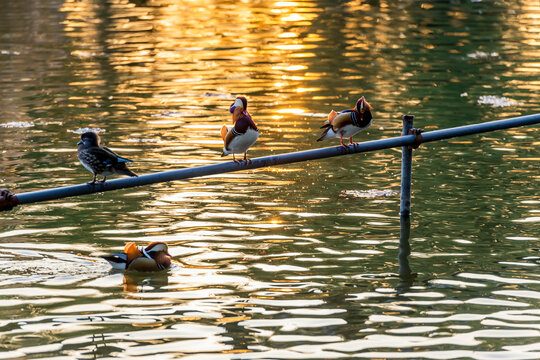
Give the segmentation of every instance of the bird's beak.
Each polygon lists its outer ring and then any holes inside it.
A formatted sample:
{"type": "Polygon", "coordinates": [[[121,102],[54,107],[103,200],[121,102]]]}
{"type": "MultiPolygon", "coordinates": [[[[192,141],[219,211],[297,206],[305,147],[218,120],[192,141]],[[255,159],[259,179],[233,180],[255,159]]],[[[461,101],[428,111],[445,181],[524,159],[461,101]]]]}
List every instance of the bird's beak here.
{"type": "Polygon", "coordinates": [[[83,144],[83,141],[81,140],[76,144],[79,145],[83,144]]]}

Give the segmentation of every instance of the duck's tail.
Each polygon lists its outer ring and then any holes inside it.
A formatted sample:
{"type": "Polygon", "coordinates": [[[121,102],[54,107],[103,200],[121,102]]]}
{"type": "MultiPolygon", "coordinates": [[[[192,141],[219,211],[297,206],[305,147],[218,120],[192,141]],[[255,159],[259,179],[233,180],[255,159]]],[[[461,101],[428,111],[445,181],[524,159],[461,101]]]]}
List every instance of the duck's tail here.
{"type": "Polygon", "coordinates": [[[332,126],[330,124],[327,124],[321,128],[326,128],[321,135],[317,140],[317,141],[321,141],[328,138],[330,138],[333,136],[328,136],[329,131],[332,130],[332,126]]]}
{"type": "Polygon", "coordinates": [[[124,253],[116,253],[108,255],[104,256],[100,256],[104,259],[110,264],[112,268],[121,270],[125,270],[126,269],[127,259],[127,255],[124,253]]]}
{"type": "Polygon", "coordinates": [[[138,175],[128,169],[125,163],[118,163],[116,167],[115,166],[115,171],[117,174],[126,175],[132,177],[137,177],[138,175]]]}

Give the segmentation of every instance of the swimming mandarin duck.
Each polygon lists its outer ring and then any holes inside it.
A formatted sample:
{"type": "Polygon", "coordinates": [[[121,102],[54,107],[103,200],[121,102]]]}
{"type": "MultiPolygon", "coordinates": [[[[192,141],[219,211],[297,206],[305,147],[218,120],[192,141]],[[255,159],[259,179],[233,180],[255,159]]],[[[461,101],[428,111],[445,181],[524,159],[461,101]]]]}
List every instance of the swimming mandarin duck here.
{"type": "Polygon", "coordinates": [[[343,138],[349,138],[350,144],[353,144],[352,137],[359,132],[369,127],[372,122],[371,106],[365,99],[363,95],[357,102],[355,107],[352,109],[339,112],[332,110],[328,117],[328,119],[321,128],[326,128],[317,140],[320,141],[327,139],[339,137],[341,145],[346,147],[349,146],[343,143],[343,138]]]}
{"type": "Polygon", "coordinates": [[[117,253],[102,257],[109,262],[113,268],[117,269],[144,272],[152,272],[164,270],[169,268],[171,264],[171,256],[168,252],[168,248],[166,244],[162,242],[152,242],[145,248],[136,246],[135,242],[130,242],[125,245],[124,253],[117,253]]]}
{"type": "Polygon", "coordinates": [[[241,162],[235,159],[234,154],[244,153],[244,160],[247,164],[252,161],[247,158],[247,151],[256,141],[259,135],[259,131],[247,109],[247,98],[240,96],[235,99],[229,110],[232,115],[232,122],[233,126],[230,130],[224,124],[220,132],[224,142],[223,152],[221,156],[225,156],[229,154],[233,154],[233,161],[238,163],[241,162]]]}
{"type": "Polygon", "coordinates": [[[95,184],[97,175],[102,175],[104,179],[100,182],[105,182],[108,175],[119,174],[135,177],[138,176],[127,168],[126,163],[134,161],[121,157],[106,147],[100,146],[100,139],[99,135],[93,132],[86,132],[81,135],[81,139],[78,143],[78,157],[83,166],[95,175],[92,181],[88,184],[95,184]]]}

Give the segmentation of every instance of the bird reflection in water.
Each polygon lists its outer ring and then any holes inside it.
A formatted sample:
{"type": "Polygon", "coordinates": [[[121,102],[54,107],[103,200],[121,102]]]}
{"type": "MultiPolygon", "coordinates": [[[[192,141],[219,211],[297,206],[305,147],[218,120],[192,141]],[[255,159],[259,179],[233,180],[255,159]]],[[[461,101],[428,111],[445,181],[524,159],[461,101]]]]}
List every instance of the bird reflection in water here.
{"type": "Polygon", "coordinates": [[[168,285],[168,272],[164,271],[151,273],[147,273],[133,272],[129,271],[124,273],[124,277],[123,281],[124,291],[128,292],[137,293],[150,292],[158,290],[168,285]]]}

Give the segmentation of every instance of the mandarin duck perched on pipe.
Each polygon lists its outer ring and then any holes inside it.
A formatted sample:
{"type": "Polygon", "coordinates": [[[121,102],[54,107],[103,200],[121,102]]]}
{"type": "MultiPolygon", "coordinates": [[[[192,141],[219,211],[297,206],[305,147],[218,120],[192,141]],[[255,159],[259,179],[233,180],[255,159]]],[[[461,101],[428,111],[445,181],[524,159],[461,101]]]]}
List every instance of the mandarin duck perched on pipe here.
{"type": "Polygon", "coordinates": [[[249,164],[251,160],[247,158],[247,150],[255,143],[259,136],[259,131],[247,109],[247,98],[240,96],[235,99],[229,110],[232,115],[232,121],[233,127],[229,129],[225,124],[221,129],[221,133],[224,143],[222,157],[232,153],[233,157],[233,161],[240,164],[240,161],[236,160],[234,154],[244,153],[244,161],[249,164]]]}
{"type": "Polygon", "coordinates": [[[171,264],[171,256],[168,252],[168,248],[166,244],[162,242],[153,242],[145,247],[137,247],[134,242],[130,242],[125,245],[123,253],[116,253],[101,257],[109,262],[114,269],[144,272],[152,272],[161,271],[169,268],[171,264]]]}
{"type": "Polygon", "coordinates": [[[357,101],[356,105],[353,109],[345,110],[338,112],[332,110],[328,116],[328,119],[321,128],[326,128],[317,140],[320,141],[327,139],[339,137],[341,146],[345,147],[349,146],[343,143],[343,138],[349,138],[350,144],[355,144],[352,140],[353,136],[359,132],[369,127],[372,123],[371,105],[366,101],[364,95],[357,101]]]}
{"type": "Polygon", "coordinates": [[[117,174],[127,175],[132,177],[136,177],[138,176],[127,168],[126,163],[133,161],[118,155],[106,147],[101,146],[100,142],[101,142],[99,135],[94,132],[86,132],[81,135],[81,139],[78,143],[78,157],[83,166],[94,175],[93,181],[89,182],[89,184],[95,184],[96,182],[97,175],[102,175],[103,177],[102,183],[105,182],[108,175],[117,174]]]}

